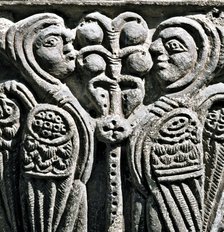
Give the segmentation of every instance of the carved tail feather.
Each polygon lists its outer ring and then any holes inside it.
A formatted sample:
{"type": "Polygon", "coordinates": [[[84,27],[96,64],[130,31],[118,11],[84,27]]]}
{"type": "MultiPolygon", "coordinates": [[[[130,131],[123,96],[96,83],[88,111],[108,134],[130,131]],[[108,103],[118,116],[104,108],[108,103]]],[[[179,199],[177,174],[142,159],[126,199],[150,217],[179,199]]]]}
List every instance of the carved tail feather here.
{"type": "Polygon", "coordinates": [[[87,232],[87,205],[86,186],[79,180],[75,180],[73,183],[67,202],[65,210],[61,221],[56,231],[59,232],[63,232],[78,231],[87,232]],[[79,220],[75,219],[79,218],[79,220]]]}
{"type": "Polygon", "coordinates": [[[189,183],[195,180],[190,179],[189,182],[175,183],[160,183],[159,186],[162,195],[158,199],[158,193],[156,199],[165,222],[166,222],[166,231],[178,231],[182,232],[187,231],[201,231],[202,225],[201,215],[202,211],[199,204],[194,192],[191,188],[189,183]],[[162,203],[165,206],[161,207],[162,203]]]}
{"type": "MultiPolygon", "coordinates": [[[[190,204],[191,202],[192,201],[188,202],[189,198],[194,199],[193,193],[192,195],[189,188],[187,192],[185,189],[189,186],[185,185],[184,187],[182,183],[182,187],[184,188],[186,196],[185,197],[182,191],[182,190],[179,185],[174,185],[176,184],[172,185],[171,186],[171,190],[176,200],[176,203],[181,212],[185,215],[186,219],[186,224],[190,231],[195,231],[195,227],[193,219],[191,213],[190,209],[191,210],[188,206],[188,203],[190,204]],[[192,198],[190,197],[191,195],[192,197],[192,198]]],[[[200,214],[199,216],[198,214],[196,218],[200,218],[200,214]]],[[[196,213],[200,210],[196,209],[196,213]]],[[[192,207],[192,209],[196,208],[196,206],[194,207],[192,207]]],[[[197,229],[200,229],[200,227],[199,225],[197,229]]]]}
{"type": "Polygon", "coordinates": [[[8,176],[12,174],[12,169],[11,165],[13,161],[12,158],[9,158],[9,153],[8,151],[4,151],[0,153],[0,168],[1,172],[0,177],[0,198],[2,202],[3,209],[1,209],[1,213],[3,213],[3,215],[1,218],[5,219],[5,223],[1,225],[4,226],[2,227],[8,231],[16,231],[17,227],[17,224],[14,212],[16,204],[15,203],[15,195],[14,195],[17,191],[15,190],[16,186],[14,182],[15,180],[14,178],[10,180],[9,180],[8,176]]]}
{"type": "Polygon", "coordinates": [[[21,201],[23,212],[25,231],[35,232],[38,231],[47,231],[49,232],[56,231],[59,224],[66,205],[67,200],[69,196],[70,191],[70,187],[73,181],[73,177],[71,176],[61,181],[57,180],[47,180],[32,178],[25,178],[21,182],[20,187],[24,193],[21,193],[22,197],[21,201]]]}
{"type": "Polygon", "coordinates": [[[215,108],[210,110],[208,114],[205,122],[204,135],[204,140],[203,145],[204,143],[205,161],[205,189],[204,210],[204,214],[203,231],[210,231],[213,222],[214,222],[218,207],[220,201],[224,186],[224,148],[222,127],[223,123],[222,120],[223,114],[223,110],[215,108]]]}
{"type": "MultiPolygon", "coordinates": [[[[160,225],[163,229],[165,227],[168,232],[175,232],[175,230],[173,222],[170,216],[170,214],[168,210],[167,205],[165,202],[164,198],[161,192],[161,189],[155,186],[152,192],[153,194],[153,198],[155,199],[157,206],[157,210],[161,212],[157,212],[158,214],[160,213],[165,225],[161,225],[163,224],[160,222],[156,222],[156,224],[160,223],[160,225]]],[[[150,211],[148,211],[149,215],[147,215],[148,218],[152,217],[153,219],[153,216],[150,211]]],[[[151,225],[148,225],[148,228],[151,228],[151,225]]],[[[154,230],[152,229],[152,231],[156,231],[154,230]]],[[[157,226],[156,229],[158,229],[157,226]]],[[[163,231],[163,230],[164,229],[160,230],[163,231]]]]}
{"type": "Polygon", "coordinates": [[[204,218],[203,231],[209,231],[212,223],[214,220],[216,213],[223,189],[224,171],[224,146],[223,142],[222,144],[215,142],[213,149],[215,149],[212,151],[211,149],[211,153],[212,155],[214,151],[216,151],[216,155],[213,160],[215,168],[211,171],[211,175],[209,179],[208,189],[207,190],[205,200],[204,218]]]}

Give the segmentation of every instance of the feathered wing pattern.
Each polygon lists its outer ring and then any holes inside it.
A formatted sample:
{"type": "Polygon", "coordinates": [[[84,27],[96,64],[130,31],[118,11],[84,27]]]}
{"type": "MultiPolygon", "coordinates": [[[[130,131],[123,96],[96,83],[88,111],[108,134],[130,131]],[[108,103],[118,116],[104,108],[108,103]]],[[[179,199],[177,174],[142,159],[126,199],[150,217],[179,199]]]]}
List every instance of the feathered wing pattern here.
{"type": "Polygon", "coordinates": [[[205,123],[203,137],[204,151],[205,159],[204,157],[205,167],[205,188],[204,211],[204,216],[203,231],[210,231],[216,215],[217,211],[224,189],[224,133],[223,135],[224,129],[224,112],[223,108],[219,107],[211,107],[207,115],[205,123]]]}
{"type": "Polygon", "coordinates": [[[86,212],[87,207],[87,203],[86,199],[87,197],[85,184],[83,183],[79,180],[75,180],[73,183],[68,199],[66,208],[63,216],[64,218],[59,225],[57,231],[60,232],[80,231],[84,231],[83,232],[87,231],[87,210],[86,212]],[[79,220],[75,220],[73,219],[78,219],[79,220]]]}
{"type": "Polygon", "coordinates": [[[16,181],[16,175],[18,172],[18,167],[15,166],[18,161],[17,153],[14,142],[15,142],[15,137],[17,133],[20,126],[20,116],[19,109],[16,103],[5,96],[5,95],[1,94],[0,99],[0,121],[1,127],[0,132],[1,136],[0,141],[0,200],[2,208],[1,213],[1,218],[4,218],[6,220],[1,225],[6,228],[6,231],[16,231],[17,225],[14,209],[15,203],[15,196],[17,183],[18,179],[16,181]]]}
{"type": "Polygon", "coordinates": [[[131,155],[129,163],[133,177],[135,178],[136,186],[141,190],[141,185],[145,186],[145,189],[149,189],[148,197],[146,208],[146,215],[148,231],[174,231],[202,231],[202,225],[203,179],[203,166],[202,157],[203,153],[202,146],[202,136],[201,125],[196,114],[190,110],[180,106],[173,100],[162,96],[158,101],[153,104],[149,110],[149,116],[150,120],[143,126],[144,130],[138,136],[134,135],[135,144],[131,148],[131,155]]]}
{"type": "MultiPolygon", "coordinates": [[[[77,156],[79,152],[79,135],[73,118],[64,110],[56,106],[48,104],[39,104],[29,114],[27,121],[27,125],[24,133],[21,154],[22,152],[22,163],[23,171],[20,186],[21,201],[24,220],[25,231],[50,231],[72,231],[76,224],[77,217],[86,212],[86,207],[85,203],[86,197],[84,184],[78,180],[74,180],[77,156]],[[71,205],[72,201],[76,205],[71,205]],[[79,209],[82,204],[83,208],[79,209]],[[69,213],[69,217],[65,216],[69,213]]],[[[84,229],[86,225],[84,221],[83,227],[84,229]]],[[[86,220],[85,216],[82,221],[86,220]]]]}
{"type": "MultiPolygon", "coordinates": [[[[186,173],[179,173],[177,170],[173,170],[173,174],[169,173],[168,176],[158,177],[155,176],[155,181],[157,186],[154,186],[152,190],[153,195],[157,203],[162,218],[166,225],[164,229],[166,231],[201,231],[202,223],[202,200],[201,195],[198,196],[202,189],[202,182],[201,178],[202,174],[201,169],[198,173],[197,167],[196,170],[186,170],[186,173]],[[181,175],[186,175],[186,177],[181,178],[181,175]],[[195,172],[192,176],[190,172],[195,172]]],[[[186,155],[186,153],[182,155],[186,155]]]]}
{"type": "Polygon", "coordinates": [[[19,223],[21,215],[19,207],[19,161],[20,160],[19,153],[19,143],[21,140],[21,134],[19,130],[21,127],[21,108],[23,104],[23,111],[24,115],[34,106],[36,102],[32,95],[23,84],[19,83],[15,81],[8,81],[0,84],[0,208],[0,224],[3,231],[8,231],[12,232],[21,229],[21,224],[19,223]],[[14,100],[15,97],[17,101],[14,100]]]}
{"type": "Polygon", "coordinates": [[[184,109],[179,109],[170,112],[168,116],[161,118],[157,125],[157,130],[150,136],[149,140],[144,145],[151,149],[144,154],[145,160],[148,164],[150,164],[151,176],[154,180],[157,187],[151,187],[152,192],[160,209],[162,217],[166,223],[166,227],[165,231],[192,231],[201,231],[202,225],[202,186],[203,167],[201,158],[202,156],[202,150],[199,143],[200,134],[199,127],[199,123],[196,116],[191,111],[184,109]]]}

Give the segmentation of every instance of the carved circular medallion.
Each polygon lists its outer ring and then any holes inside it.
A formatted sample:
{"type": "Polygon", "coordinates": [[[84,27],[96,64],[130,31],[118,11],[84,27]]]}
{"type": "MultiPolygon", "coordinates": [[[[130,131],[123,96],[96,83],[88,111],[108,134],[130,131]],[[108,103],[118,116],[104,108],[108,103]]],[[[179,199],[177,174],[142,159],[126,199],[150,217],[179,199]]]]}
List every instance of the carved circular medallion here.
{"type": "Polygon", "coordinates": [[[112,115],[114,116],[109,116],[104,118],[100,120],[97,124],[96,130],[97,136],[100,141],[112,143],[117,143],[122,141],[128,137],[131,132],[131,128],[129,124],[126,119],[121,118],[118,116],[112,115]]]}
{"type": "Polygon", "coordinates": [[[31,134],[36,140],[52,145],[59,145],[64,143],[68,141],[73,136],[75,127],[74,121],[70,115],[64,110],[56,106],[55,106],[48,104],[41,104],[34,108],[30,113],[27,120],[28,124],[28,129],[31,134]]]}

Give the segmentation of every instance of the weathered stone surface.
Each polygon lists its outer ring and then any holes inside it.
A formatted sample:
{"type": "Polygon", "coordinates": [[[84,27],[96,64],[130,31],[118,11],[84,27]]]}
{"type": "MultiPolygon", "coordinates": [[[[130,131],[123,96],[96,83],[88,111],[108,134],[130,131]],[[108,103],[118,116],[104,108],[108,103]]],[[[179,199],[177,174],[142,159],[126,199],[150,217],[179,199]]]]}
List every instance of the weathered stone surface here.
{"type": "Polygon", "coordinates": [[[133,232],[198,231],[224,231],[224,225],[224,50],[224,3],[220,1],[99,1],[40,1],[0,1],[0,79],[0,219],[1,231],[12,232],[41,232],[66,231],[89,232],[106,231],[110,232],[127,231],[133,232]]]}

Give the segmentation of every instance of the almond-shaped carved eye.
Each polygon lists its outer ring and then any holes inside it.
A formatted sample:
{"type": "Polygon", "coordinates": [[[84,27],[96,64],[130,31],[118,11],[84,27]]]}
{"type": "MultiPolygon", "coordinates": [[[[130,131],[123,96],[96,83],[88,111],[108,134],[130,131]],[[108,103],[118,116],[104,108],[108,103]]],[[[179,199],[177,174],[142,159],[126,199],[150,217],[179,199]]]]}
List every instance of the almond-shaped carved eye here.
{"type": "Polygon", "coordinates": [[[179,41],[175,39],[172,39],[165,43],[165,47],[169,53],[175,53],[187,51],[189,50],[179,41]]]}
{"type": "Polygon", "coordinates": [[[61,41],[59,37],[55,36],[50,36],[46,38],[43,42],[43,46],[46,47],[53,47],[57,46],[57,44],[61,41]]]}

